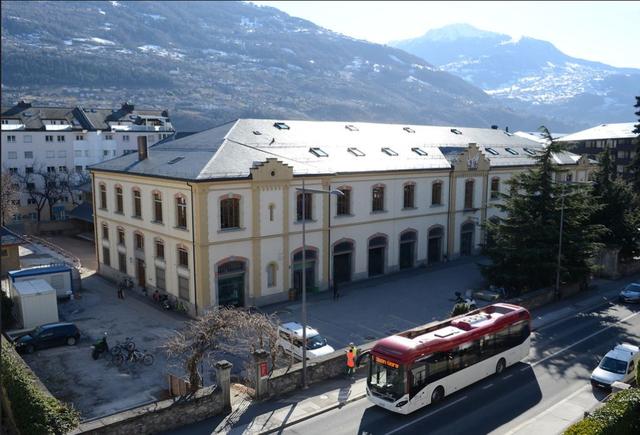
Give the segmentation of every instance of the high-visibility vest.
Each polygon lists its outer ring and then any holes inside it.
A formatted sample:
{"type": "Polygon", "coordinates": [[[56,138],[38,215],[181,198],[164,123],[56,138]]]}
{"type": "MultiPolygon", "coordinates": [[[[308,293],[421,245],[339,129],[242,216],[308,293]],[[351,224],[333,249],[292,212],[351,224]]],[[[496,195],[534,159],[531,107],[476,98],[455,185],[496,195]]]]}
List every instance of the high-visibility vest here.
{"type": "Polygon", "coordinates": [[[347,366],[350,368],[354,368],[355,366],[355,354],[351,348],[347,353],[347,366]]]}

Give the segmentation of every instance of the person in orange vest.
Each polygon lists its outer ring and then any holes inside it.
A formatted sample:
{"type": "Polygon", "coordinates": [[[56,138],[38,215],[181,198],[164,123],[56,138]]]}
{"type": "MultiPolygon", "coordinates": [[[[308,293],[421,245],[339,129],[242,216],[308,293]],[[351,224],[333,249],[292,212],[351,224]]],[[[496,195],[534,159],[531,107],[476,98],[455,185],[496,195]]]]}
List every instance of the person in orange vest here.
{"type": "Polygon", "coordinates": [[[346,354],[347,362],[346,360],[347,366],[347,374],[352,377],[354,377],[353,376],[355,372],[355,366],[357,350],[353,343],[350,343],[346,354]]]}

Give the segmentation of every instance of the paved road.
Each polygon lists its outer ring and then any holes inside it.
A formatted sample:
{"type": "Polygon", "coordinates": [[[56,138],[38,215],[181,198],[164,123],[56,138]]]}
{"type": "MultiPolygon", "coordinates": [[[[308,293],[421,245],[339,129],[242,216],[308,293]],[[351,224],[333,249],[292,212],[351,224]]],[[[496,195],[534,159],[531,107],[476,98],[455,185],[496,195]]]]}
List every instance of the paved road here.
{"type": "Polygon", "coordinates": [[[326,434],[329,427],[332,434],[451,434],[455,433],[476,434],[539,434],[555,433],[549,430],[553,419],[567,419],[567,425],[585,410],[593,407],[606,396],[602,392],[593,390],[589,384],[589,375],[601,357],[617,342],[624,341],[640,343],[640,307],[607,305],[586,313],[570,317],[535,331],[530,357],[525,361],[511,367],[499,378],[491,377],[448,397],[441,405],[425,408],[409,416],[396,415],[373,405],[367,400],[360,400],[285,429],[284,434],[326,434]]]}

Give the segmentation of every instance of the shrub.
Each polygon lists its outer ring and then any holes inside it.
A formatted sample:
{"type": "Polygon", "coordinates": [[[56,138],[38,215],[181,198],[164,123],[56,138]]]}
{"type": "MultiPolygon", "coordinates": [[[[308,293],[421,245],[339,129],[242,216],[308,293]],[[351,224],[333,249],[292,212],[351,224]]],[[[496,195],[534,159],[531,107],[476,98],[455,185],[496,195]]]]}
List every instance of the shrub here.
{"type": "Polygon", "coordinates": [[[12,412],[14,421],[21,434],[63,435],[79,425],[79,415],[77,411],[47,394],[39,388],[32,374],[26,369],[10,343],[2,336],[2,352],[0,368],[1,381],[3,392],[6,392],[6,397],[2,400],[7,400],[12,412]]]}
{"type": "Polygon", "coordinates": [[[603,406],[594,412],[588,417],[574,424],[567,429],[564,434],[569,435],[631,435],[640,433],[640,389],[636,388],[621,391],[612,396],[610,400],[603,406]]]}
{"type": "Polygon", "coordinates": [[[1,327],[2,331],[10,329],[14,325],[15,321],[13,314],[13,301],[4,291],[0,290],[1,320],[1,327]]]}
{"type": "Polygon", "coordinates": [[[463,314],[465,314],[471,310],[470,306],[466,303],[461,302],[455,304],[451,313],[450,317],[454,317],[463,314]]]}

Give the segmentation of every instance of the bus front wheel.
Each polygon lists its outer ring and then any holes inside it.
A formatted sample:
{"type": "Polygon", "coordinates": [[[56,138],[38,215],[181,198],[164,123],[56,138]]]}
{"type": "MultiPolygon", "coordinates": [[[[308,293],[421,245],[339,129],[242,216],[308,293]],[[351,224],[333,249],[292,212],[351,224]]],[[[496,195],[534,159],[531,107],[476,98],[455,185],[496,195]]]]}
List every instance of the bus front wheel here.
{"type": "Polygon", "coordinates": [[[496,374],[500,374],[505,370],[506,366],[506,362],[504,358],[501,358],[498,362],[496,366],[496,374]]]}
{"type": "Polygon", "coordinates": [[[439,403],[444,397],[444,389],[442,386],[438,386],[433,392],[431,398],[431,403],[434,404],[439,403]]]}

